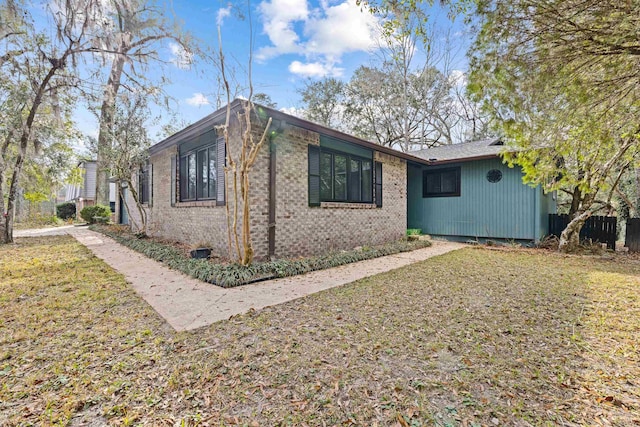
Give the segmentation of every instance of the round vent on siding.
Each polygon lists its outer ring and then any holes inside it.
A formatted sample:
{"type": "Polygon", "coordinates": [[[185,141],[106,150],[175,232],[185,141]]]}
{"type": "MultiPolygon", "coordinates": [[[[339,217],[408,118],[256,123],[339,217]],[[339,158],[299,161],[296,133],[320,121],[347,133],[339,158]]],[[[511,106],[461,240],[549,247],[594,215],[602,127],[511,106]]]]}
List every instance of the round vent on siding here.
{"type": "Polygon", "coordinates": [[[502,178],[502,174],[501,170],[493,169],[488,172],[486,176],[487,180],[491,183],[495,183],[499,182],[502,178]]]}

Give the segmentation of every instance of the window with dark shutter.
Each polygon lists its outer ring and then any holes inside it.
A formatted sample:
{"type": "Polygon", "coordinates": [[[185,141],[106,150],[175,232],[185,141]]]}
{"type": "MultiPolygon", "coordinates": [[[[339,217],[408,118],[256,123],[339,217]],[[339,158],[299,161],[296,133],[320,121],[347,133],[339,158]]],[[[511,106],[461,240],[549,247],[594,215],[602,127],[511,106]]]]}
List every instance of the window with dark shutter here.
{"type": "Polygon", "coordinates": [[[138,199],[140,203],[145,204],[149,203],[149,164],[147,163],[140,167],[138,174],[138,187],[137,191],[138,199]]]}
{"type": "Polygon", "coordinates": [[[149,162],[148,167],[148,202],[149,206],[152,206],[153,202],[153,164],[149,162]]]}
{"type": "Polygon", "coordinates": [[[309,206],[318,206],[322,202],[372,203],[373,199],[373,172],[371,160],[354,154],[340,152],[322,147],[309,146],[309,206]]]}
{"type": "Polygon", "coordinates": [[[382,207],[383,198],[382,189],[383,179],[382,166],[382,162],[375,162],[374,180],[375,194],[375,203],[377,207],[382,207]]]}
{"type": "Polygon", "coordinates": [[[225,172],[224,170],[226,162],[226,146],[225,141],[223,137],[219,137],[215,148],[216,154],[217,163],[218,165],[215,171],[216,175],[216,184],[215,182],[216,189],[215,193],[216,195],[216,205],[225,205],[225,191],[226,187],[225,180],[225,172]]]}
{"type": "Polygon", "coordinates": [[[177,188],[177,179],[178,157],[173,155],[171,158],[171,181],[170,196],[170,200],[171,206],[175,206],[177,198],[176,192],[177,188]]]}
{"type": "MultiPolygon", "coordinates": [[[[326,186],[330,184],[325,182],[321,184],[320,169],[321,171],[321,159],[319,147],[308,145],[308,200],[309,206],[319,206],[321,199],[321,192],[326,190],[326,186]]],[[[322,163],[322,167],[327,167],[327,164],[322,163]]]]}
{"type": "Polygon", "coordinates": [[[428,169],[423,171],[423,197],[455,197],[460,196],[461,177],[461,168],[458,167],[451,168],[430,170],[428,169]]]}
{"type": "Polygon", "coordinates": [[[212,141],[215,136],[215,132],[211,131],[181,145],[178,165],[179,187],[179,201],[218,200],[220,183],[224,187],[224,178],[220,181],[220,170],[219,163],[224,164],[224,141],[219,138],[212,141]],[[220,156],[220,142],[222,146],[222,156],[220,156]],[[222,162],[217,161],[221,158],[222,162]]]}

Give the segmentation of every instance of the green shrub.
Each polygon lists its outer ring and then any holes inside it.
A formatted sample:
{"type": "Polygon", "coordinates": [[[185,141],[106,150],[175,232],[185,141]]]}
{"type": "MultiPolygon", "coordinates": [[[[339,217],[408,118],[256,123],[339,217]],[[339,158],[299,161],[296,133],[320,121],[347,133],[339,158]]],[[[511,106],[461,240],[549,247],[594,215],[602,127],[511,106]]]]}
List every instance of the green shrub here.
{"type": "Polygon", "coordinates": [[[63,220],[66,220],[75,218],[76,212],[76,207],[75,203],[69,202],[65,202],[56,206],[57,217],[63,220]]]}
{"type": "Polygon", "coordinates": [[[420,235],[421,233],[421,229],[407,229],[406,231],[406,235],[409,236],[416,235],[420,235]]]}
{"type": "Polygon", "coordinates": [[[111,212],[109,206],[99,205],[95,205],[91,206],[87,206],[81,210],[80,215],[87,223],[92,224],[99,222],[108,222],[111,216],[111,212]]]}
{"type": "Polygon", "coordinates": [[[90,229],[103,233],[120,243],[157,261],[165,263],[168,267],[180,271],[197,279],[223,287],[228,288],[263,280],[291,276],[338,266],[350,263],[413,250],[430,246],[430,241],[417,241],[413,242],[401,241],[374,247],[365,247],[361,249],[335,252],[313,257],[292,260],[284,259],[266,262],[259,262],[246,267],[238,264],[221,264],[202,259],[193,259],[176,247],[150,239],[141,239],[132,234],[114,226],[94,226],[90,229]]]}

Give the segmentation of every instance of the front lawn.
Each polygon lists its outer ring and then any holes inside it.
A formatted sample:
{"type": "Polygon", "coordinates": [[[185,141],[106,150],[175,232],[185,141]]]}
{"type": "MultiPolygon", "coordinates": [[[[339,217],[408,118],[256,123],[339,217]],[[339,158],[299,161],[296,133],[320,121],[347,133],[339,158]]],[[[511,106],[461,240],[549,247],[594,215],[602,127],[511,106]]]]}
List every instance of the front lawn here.
{"type": "Polygon", "coordinates": [[[120,425],[340,425],[454,426],[531,425],[639,425],[640,419],[640,262],[625,258],[571,257],[534,251],[469,248],[262,311],[236,317],[193,332],[176,334],[126,284],[123,278],[67,235],[43,238],[17,239],[17,245],[0,246],[0,425],[80,425],[87,421],[120,425]]]}

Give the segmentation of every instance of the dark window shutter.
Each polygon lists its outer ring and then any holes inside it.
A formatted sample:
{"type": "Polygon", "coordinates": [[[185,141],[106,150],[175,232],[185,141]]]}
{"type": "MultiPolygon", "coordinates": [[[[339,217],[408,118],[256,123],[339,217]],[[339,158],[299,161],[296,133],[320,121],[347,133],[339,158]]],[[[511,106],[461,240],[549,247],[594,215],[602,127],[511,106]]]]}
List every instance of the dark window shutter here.
{"type": "Polygon", "coordinates": [[[140,203],[146,203],[145,199],[144,188],[144,173],[142,169],[139,169],[137,175],[137,187],[136,189],[138,197],[140,203]]]}
{"type": "Polygon", "coordinates": [[[226,187],[225,180],[225,174],[224,170],[226,163],[226,146],[225,141],[223,137],[219,137],[217,140],[217,144],[216,175],[217,182],[216,183],[216,204],[220,206],[225,204],[225,191],[226,187]]]}
{"type": "Polygon", "coordinates": [[[382,189],[382,163],[378,162],[375,162],[374,185],[375,199],[375,203],[377,207],[382,207],[383,200],[382,189]]]}
{"type": "Polygon", "coordinates": [[[153,195],[153,164],[149,162],[148,167],[148,178],[147,176],[148,182],[148,205],[152,207],[153,195]]]}
{"type": "Polygon", "coordinates": [[[308,190],[309,206],[320,206],[320,152],[319,147],[310,145],[308,147],[308,190]]]}
{"type": "Polygon", "coordinates": [[[177,156],[173,156],[171,159],[171,187],[170,192],[171,196],[171,206],[175,206],[177,197],[176,193],[177,183],[177,166],[178,162],[177,160],[177,156]]]}

